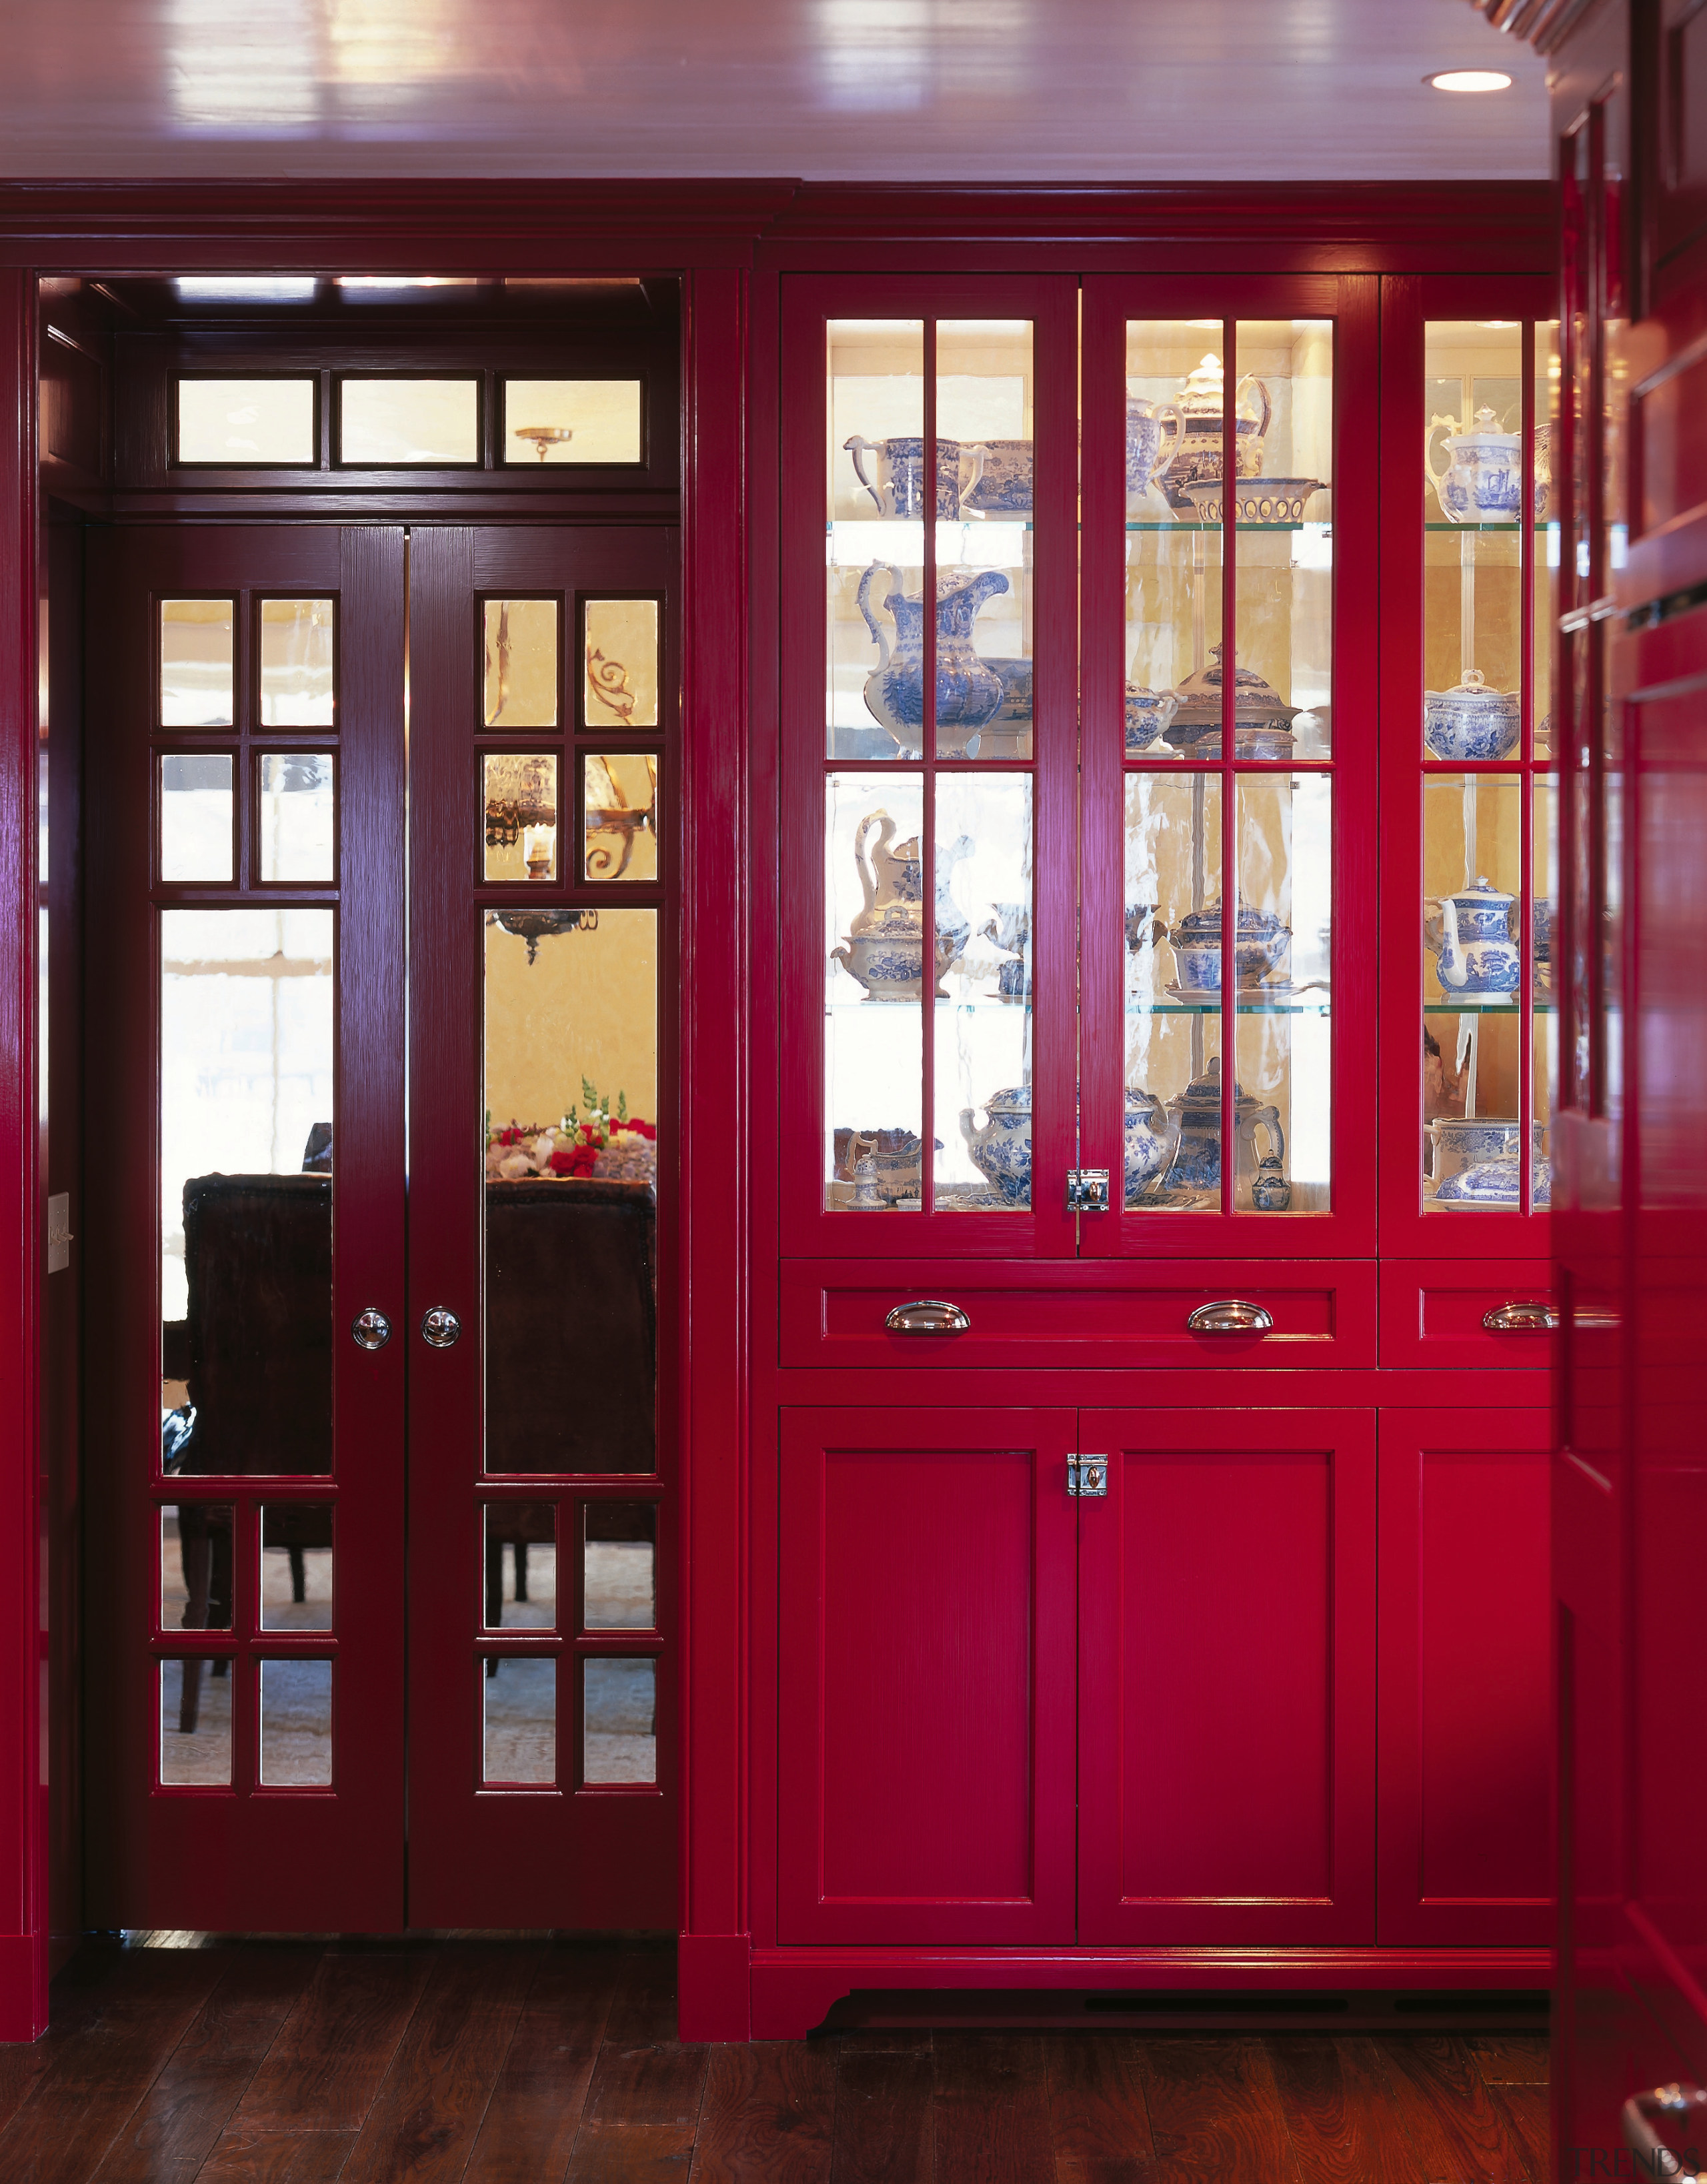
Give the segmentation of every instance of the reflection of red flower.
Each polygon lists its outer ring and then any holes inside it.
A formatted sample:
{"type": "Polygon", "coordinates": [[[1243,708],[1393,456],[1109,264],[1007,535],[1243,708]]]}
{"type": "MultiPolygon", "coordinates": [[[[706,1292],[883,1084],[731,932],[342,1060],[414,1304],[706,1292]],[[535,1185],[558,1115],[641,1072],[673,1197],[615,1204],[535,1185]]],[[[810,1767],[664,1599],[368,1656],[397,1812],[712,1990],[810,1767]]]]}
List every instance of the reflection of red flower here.
{"type": "Polygon", "coordinates": [[[637,1119],[631,1118],[626,1121],[614,1121],[610,1126],[613,1134],[620,1131],[631,1132],[648,1141],[655,1140],[657,1136],[657,1125],[637,1119]]]}
{"type": "Polygon", "coordinates": [[[590,1177],[593,1173],[597,1149],[590,1144],[581,1143],[571,1146],[560,1145],[553,1150],[549,1163],[551,1172],[561,1177],[590,1177]]]}

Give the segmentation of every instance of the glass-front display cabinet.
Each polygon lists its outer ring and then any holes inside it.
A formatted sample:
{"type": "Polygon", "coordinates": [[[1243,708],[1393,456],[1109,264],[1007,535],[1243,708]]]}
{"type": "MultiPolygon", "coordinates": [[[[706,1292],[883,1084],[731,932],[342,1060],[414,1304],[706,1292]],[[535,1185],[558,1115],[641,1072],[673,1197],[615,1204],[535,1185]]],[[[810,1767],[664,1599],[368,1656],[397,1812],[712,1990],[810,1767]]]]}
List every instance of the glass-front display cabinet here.
{"type": "Polygon", "coordinates": [[[1387,432],[1388,476],[1421,458],[1405,488],[1407,540],[1388,533],[1389,554],[1419,580],[1415,624],[1398,623],[1387,696],[1386,951],[1420,987],[1421,1053],[1401,1060],[1399,994],[1387,995],[1390,1101],[1383,1228],[1425,1256],[1458,1256],[1468,1246],[1515,1257],[1541,1251],[1551,1192],[1550,1122],[1559,1064],[1553,978],[1557,766],[1551,668],[1559,557],[1550,465],[1559,349],[1553,320],[1475,316],[1451,293],[1426,294],[1414,337],[1421,365],[1418,404],[1402,404],[1387,432]],[[1407,773],[1417,785],[1416,805],[1402,813],[1400,786],[1407,773]]]}
{"type": "Polygon", "coordinates": [[[1371,1252],[1374,1145],[1355,1087],[1373,1074],[1374,861],[1367,856],[1375,766],[1373,315],[1338,281],[1238,283],[900,281],[792,282],[783,341],[784,1248],[815,1252],[1075,1255],[1371,1252]]]}

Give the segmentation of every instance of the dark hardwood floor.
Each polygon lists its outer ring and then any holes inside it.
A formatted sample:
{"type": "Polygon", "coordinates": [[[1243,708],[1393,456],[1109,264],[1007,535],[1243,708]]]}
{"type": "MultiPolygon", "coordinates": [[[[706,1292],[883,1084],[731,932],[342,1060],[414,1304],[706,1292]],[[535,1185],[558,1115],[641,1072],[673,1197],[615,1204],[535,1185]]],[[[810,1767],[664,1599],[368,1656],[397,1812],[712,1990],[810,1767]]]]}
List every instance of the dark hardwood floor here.
{"type": "Polygon", "coordinates": [[[1526,2036],[1160,2036],[1120,2031],[853,2031],[804,2042],[684,2048],[674,2036],[673,1951],[664,1947],[447,1942],[410,1945],[281,1943],[86,1948],[56,1983],[52,2031],[33,2048],[0,2048],[0,2178],[8,2184],[642,2184],[743,2180],[808,2184],[1546,2184],[1546,2042],[1526,2036]]]}

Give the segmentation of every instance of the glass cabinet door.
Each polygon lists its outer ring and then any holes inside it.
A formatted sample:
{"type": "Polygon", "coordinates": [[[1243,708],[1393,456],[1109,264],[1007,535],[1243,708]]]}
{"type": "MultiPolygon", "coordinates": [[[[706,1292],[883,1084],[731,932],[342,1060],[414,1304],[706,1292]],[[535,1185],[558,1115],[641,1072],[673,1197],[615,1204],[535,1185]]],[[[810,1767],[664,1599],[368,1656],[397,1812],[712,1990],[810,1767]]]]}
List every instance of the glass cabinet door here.
{"type": "Polygon", "coordinates": [[[1555,328],[1546,321],[1427,318],[1423,324],[1422,677],[1412,750],[1421,770],[1421,898],[1414,912],[1422,977],[1421,1145],[1415,1173],[1425,1234],[1454,1227],[1478,1210],[1511,1222],[1550,1203],[1549,1123],[1557,1066],[1553,990],[1556,777],[1549,658],[1557,555],[1550,550],[1552,392],[1557,372],[1555,328]]]}
{"type": "Polygon", "coordinates": [[[783,856],[801,859],[803,887],[784,891],[792,912],[815,897],[822,920],[795,992],[798,1038],[785,1039],[784,1086],[816,1077],[815,1142],[784,1145],[796,1187],[829,1249],[916,1250],[925,1226],[934,1250],[1034,1251],[1050,1230],[1070,1249],[1060,1146],[1073,1127],[1072,904],[1040,883],[1045,853],[1069,872],[1075,730],[1071,286],[1057,282],[985,284],[969,310],[940,284],[885,284],[876,309],[854,315],[846,284],[833,284],[837,309],[803,309],[791,342],[794,408],[822,419],[822,438],[785,486],[786,618],[799,708],[822,709],[817,762],[806,772],[800,718],[783,856]],[[806,584],[821,554],[822,593],[809,608],[806,584]]]}

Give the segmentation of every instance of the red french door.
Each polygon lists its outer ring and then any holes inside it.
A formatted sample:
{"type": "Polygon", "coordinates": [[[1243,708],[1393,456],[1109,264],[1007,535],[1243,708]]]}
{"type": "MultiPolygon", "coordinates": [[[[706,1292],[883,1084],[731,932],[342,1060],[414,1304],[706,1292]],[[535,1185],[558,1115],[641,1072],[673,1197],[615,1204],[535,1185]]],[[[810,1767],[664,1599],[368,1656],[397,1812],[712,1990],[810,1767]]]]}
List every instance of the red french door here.
{"type": "Polygon", "coordinates": [[[669,974],[674,533],[664,529],[434,531],[316,526],[118,530],[93,542],[89,767],[92,1069],[110,1089],[89,1135],[91,1306],[104,1339],[89,1388],[91,1917],[101,1925],[235,1929],[668,1925],[675,1903],[670,1470],[659,1387],[659,1152],[672,1142],[660,997],[669,974]]]}
{"type": "Polygon", "coordinates": [[[127,529],[92,537],[89,721],[89,1030],[92,1082],[106,1087],[89,1132],[86,1262],[92,1344],[87,1385],[89,1917],[95,1925],[241,1929],[397,1927],[403,1921],[403,1343],[362,1349],[349,1330],[368,1310],[401,1322],[404,1228],[403,1063],[404,535],[393,527],[127,529]]]}
{"type": "Polygon", "coordinates": [[[660,1051],[661,994],[673,950],[664,910],[673,850],[674,673],[672,530],[610,527],[417,531],[411,540],[413,944],[410,1103],[409,1919],[423,1926],[664,1927],[675,1919],[675,1681],[670,1621],[674,1517],[659,1388],[659,1193],[669,1202],[668,1051],[660,1051]],[[575,1172],[592,1135],[605,1139],[597,1175],[575,1172]]]}

